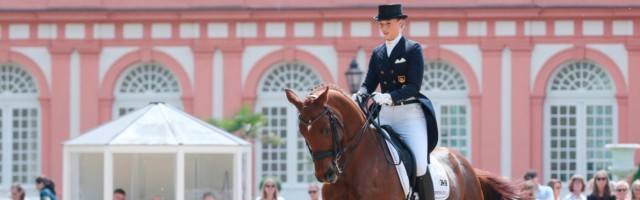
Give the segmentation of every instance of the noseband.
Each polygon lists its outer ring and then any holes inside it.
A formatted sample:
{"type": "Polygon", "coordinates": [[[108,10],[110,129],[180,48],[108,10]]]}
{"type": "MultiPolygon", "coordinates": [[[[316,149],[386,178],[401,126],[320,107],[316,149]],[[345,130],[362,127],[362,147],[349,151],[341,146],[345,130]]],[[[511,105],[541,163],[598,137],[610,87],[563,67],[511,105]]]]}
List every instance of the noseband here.
{"type": "Polygon", "coordinates": [[[335,116],[328,106],[325,105],[323,112],[311,120],[306,121],[302,119],[299,114],[299,123],[303,124],[307,126],[307,131],[309,131],[312,125],[324,116],[328,114],[331,130],[332,142],[333,144],[331,149],[317,152],[313,152],[310,148],[308,141],[305,139],[306,144],[311,154],[314,161],[320,159],[326,158],[331,156],[333,161],[332,164],[337,169],[339,173],[342,173],[344,169],[353,155],[353,150],[357,148],[362,140],[365,131],[366,123],[361,129],[357,136],[352,138],[343,149],[340,146],[340,141],[338,137],[337,126],[338,124],[344,131],[344,126],[342,122],[335,116]],[[338,162],[340,159],[349,148],[356,138],[360,139],[350,152],[351,153],[341,166],[340,166],[338,162]]]}

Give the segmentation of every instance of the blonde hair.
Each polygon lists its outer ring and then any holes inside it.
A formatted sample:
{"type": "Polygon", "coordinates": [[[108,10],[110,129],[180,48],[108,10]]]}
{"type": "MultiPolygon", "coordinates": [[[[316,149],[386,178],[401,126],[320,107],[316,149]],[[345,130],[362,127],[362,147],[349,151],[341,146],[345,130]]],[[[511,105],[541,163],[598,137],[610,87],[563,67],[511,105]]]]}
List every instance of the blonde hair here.
{"type": "Polygon", "coordinates": [[[520,192],[523,199],[536,199],[536,196],[537,184],[535,183],[531,180],[526,180],[522,185],[520,192]],[[531,191],[531,196],[524,196],[524,191],[531,191]]]}
{"type": "Polygon", "coordinates": [[[633,181],[633,182],[630,188],[631,192],[632,200],[636,200],[637,198],[640,199],[640,196],[636,197],[634,191],[633,193],[634,188],[639,187],[640,187],[640,180],[637,180],[633,181]]]}
{"type": "Polygon", "coordinates": [[[629,189],[629,185],[626,181],[622,180],[621,180],[617,182],[616,181],[615,188],[616,189],[618,189],[618,187],[623,186],[627,188],[628,189],[629,189]]]}
{"type": "Polygon", "coordinates": [[[273,183],[274,187],[274,193],[273,198],[274,200],[278,198],[278,190],[279,190],[277,186],[278,184],[277,180],[273,177],[266,177],[261,185],[262,186],[261,191],[262,191],[261,200],[265,200],[270,199],[272,198],[269,198],[267,193],[265,189],[266,189],[266,185],[269,183],[273,183]]]}

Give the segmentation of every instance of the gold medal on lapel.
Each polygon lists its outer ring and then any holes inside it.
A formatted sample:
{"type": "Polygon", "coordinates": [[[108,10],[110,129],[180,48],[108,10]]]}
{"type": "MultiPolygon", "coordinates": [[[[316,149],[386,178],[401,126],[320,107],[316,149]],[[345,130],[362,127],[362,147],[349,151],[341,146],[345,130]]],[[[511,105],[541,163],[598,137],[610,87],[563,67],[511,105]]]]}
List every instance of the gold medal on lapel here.
{"type": "Polygon", "coordinates": [[[400,83],[404,83],[406,81],[405,76],[398,76],[398,80],[400,83]]]}

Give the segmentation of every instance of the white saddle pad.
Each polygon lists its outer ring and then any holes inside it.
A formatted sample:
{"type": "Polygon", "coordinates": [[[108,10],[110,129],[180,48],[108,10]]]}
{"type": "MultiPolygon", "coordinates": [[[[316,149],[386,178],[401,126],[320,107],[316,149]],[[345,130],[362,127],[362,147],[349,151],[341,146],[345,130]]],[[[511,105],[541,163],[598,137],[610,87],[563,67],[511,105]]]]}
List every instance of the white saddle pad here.
{"type": "Polygon", "coordinates": [[[432,177],[433,184],[434,188],[435,198],[437,200],[443,200],[448,198],[450,193],[449,180],[443,166],[438,160],[433,157],[431,157],[431,162],[429,166],[429,170],[432,177]]]}
{"type": "MultiPolygon", "coordinates": [[[[429,170],[431,174],[434,188],[435,198],[437,200],[443,200],[448,198],[450,192],[449,185],[449,181],[446,173],[441,163],[435,158],[431,156],[431,162],[429,166],[429,170]]],[[[405,195],[406,197],[411,191],[410,184],[406,170],[403,163],[395,166],[405,195]]],[[[401,162],[398,154],[396,150],[390,142],[386,141],[389,152],[391,155],[394,162],[395,163],[401,162]]],[[[386,131],[383,133],[388,135],[386,131]]]]}

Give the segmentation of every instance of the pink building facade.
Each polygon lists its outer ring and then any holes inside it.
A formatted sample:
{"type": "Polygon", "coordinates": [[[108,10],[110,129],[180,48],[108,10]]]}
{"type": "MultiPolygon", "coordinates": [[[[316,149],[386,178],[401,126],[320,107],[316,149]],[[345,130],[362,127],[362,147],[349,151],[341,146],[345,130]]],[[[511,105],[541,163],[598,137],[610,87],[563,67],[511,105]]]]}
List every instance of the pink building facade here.
{"type": "MultiPolygon", "coordinates": [[[[219,118],[230,116],[244,104],[265,115],[268,121],[261,133],[278,135],[287,141],[282,145],[266,145],[256,142],[254,148],[254,186],[265,175],[277,176],[284,184],[283,194],[293,199],[304,197],[307,184],[314,181],[312,164],[303,140],[297,133],[297,111],[289,105],[282,89],[291,88],[303,95],[311,88],[321,83],[334,83],[348,89],[344,73],[353,59],[365,72],[371,50],[382,43],[376,22],[372,20],[378,4],[394,2],[378,1],[323,2],[319,1],[169,1],[74,0],[30,1],[5,0],[0,3],[0,104],[1,169],[0,188],[5,189],[16,181],[32,187],[36,176],[44,174],[62,183],[62,142],[153,101],[165,101],[201,118],[219,118]]],[[[566,182],[575,172],[591,177],[594,172],[611,165],[610,155],[603,145],[611,143],[640,143],[640,65],[640,3],[629,1],[511,1],[493,0],[479,1],[456,0],[439,2],[407,1],[402,2],[409,17],[403,35],[423,45],[426,62],[422,92],[434,101],[441,131],[440,145],[454,148],[462,152],[476,167],[517,179],[528,169],[537,169],[544,181],[554,177],[566,182]]]]}

